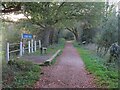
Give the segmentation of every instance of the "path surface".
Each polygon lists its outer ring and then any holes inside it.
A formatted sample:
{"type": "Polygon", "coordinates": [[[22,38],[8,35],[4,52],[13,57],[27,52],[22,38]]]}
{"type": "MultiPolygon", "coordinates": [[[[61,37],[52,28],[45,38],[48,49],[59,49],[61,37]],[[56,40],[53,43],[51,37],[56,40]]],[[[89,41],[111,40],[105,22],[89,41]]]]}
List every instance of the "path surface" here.
{"type": "Polygon", "coordinates": [[[62,54],[62,55],[57,58],[57,60],[56,64],[52,66],[44,67],[42,68],[42,72],[44,73],[40,78],[40,80],[35,84],[35,88],[92,88],[96,87],[94,83],[93,84],[94,78],[94,77],[85,70],[85,68],[84,64],[79,55],[77,51],[73,46],[71,42],[67,42],[62,54]]]}

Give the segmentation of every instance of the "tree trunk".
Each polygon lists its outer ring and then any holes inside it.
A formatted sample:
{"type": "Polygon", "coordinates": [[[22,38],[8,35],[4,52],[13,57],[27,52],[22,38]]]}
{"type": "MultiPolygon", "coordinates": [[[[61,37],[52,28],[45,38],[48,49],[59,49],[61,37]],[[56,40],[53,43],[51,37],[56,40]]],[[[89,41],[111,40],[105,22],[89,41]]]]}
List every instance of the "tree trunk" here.
{"type": "Polygon", "coordinates": [[[55,32],[54,27],[50,32],[49,43],[52,45],[54,42],[54,30],[55,32]]]}
{"type": "Polygon", "coordinates": [[[44,29],[44,31],[42,37],[42,46],[44,47],[48,47],[49,45],[49,38],[51,30],[51,27],[50,26],[46,26],[44,29]]]}
{"type": "Polygon", "coordinates": [[[55,36],[56,34],[55,38],[56,36],[55,40],[55,44],[56,42],[58,44],[60,36],[61,29],[60,28],[57,32],[56,30],[55,36]]]}
{"type": "Polygon", "coordinates": [[[74,33],[75,38],[78,43],[80,39],[79,40],[79,36],[78,33],[74,33]]]}

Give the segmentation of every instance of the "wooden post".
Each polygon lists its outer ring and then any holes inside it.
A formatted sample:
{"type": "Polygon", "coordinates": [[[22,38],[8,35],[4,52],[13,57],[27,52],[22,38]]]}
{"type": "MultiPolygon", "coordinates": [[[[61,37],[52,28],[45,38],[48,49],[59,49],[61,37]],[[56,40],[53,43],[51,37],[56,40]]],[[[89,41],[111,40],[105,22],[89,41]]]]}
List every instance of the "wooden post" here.
{"type": "Polygon", "coordinates": [[[34,41],[34,49],[36,53],[36,41],[34,41]]]}
{"type": "Polygon", "coordinates": [[[7,43],[7,47],[6,54],[6,59],[8,63],[10,57],[9,50],[9,43],[7,43]]]}
{"type": "Polygon", "coordinates": [[[31,41],[31,51],[33,54],[33,38],[31,41]]]}
{"type": "Polygon", "coordinates": [[[28,51],[30,54],[30,41],[28,41],[28,51]]]}
{"type": "Polygon", "coordinates": [[[23,55],[25,52],[24,46],[23,45],[22,49],[23,47],[23,55]]]}
{"type": "Polygon", "coordinates": [[[20,44],[20,56],[22,56],[23,48],[22,49],[23,46],[21,41],[20,44]]]}
{"type": "Polygon", "coordinates": [[[41,41],[39,39],[39,50],[41,47],[41,41]]]}

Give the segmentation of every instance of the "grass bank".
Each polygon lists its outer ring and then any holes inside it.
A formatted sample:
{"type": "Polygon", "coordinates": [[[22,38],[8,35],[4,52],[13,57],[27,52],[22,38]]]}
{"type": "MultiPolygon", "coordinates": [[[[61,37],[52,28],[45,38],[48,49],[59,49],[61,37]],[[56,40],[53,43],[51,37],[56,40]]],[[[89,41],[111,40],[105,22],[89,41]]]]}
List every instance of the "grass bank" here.
{"type": "Polygon", "coordinates": [[[3,88],[19,88],[32,87],[34,83],[38,80],[39,80],[40,74],[40,66],[38,65],[36,65],[29,61],[19,60],[15,60],[17,61],[12,61],[8,63],[10,64],[4,64],[2,67],[2,82],[3,88]]]}
{"type": "Polygon", "coordinates": [[[96,76],[97,80],[96,82],[97,82],[98,87],[102,87],[113,88],[118,88],[118,70],[116,69],[111,69],[110,70],[111,66],[107,66],[102,62],[106,61],[96,55],[95,52],[93,52],[84,48],[80,46],[76,43],[74,45],[77,49],[79,53],[85,64],[87,70],[92,73],[92,74],[96,76]]]}
{"type": "MultiPolygon", "coordinates": [[[[28,88],[32,87],[35,83],[35,82],[39,80],[41,72],[41,68],[40,66],[33,63],[29,61],[24,60],[21,58],[19,58],[19,61],[15,56],[14,58],[11,62],[10,61],[8,65],[5,60],[5,59],[3,60],[2,65],[2,82],[3,88],[24,88],[28,87],[28,88]]],[[[47,50],[47,54],[45,55],[49,54],[53,54],[59,49],[63,49],[65,44],[65,41],[62,40],[62,42],[58,44],[56,44],[49,46],[47,50]]],[[[38,52],[36,52],[28,55],[41,55],[40,51],[37,51],[38,52]]],[[[56,62],[56,58],[54,61],[50,64],[54,64],[56,62]]]]}

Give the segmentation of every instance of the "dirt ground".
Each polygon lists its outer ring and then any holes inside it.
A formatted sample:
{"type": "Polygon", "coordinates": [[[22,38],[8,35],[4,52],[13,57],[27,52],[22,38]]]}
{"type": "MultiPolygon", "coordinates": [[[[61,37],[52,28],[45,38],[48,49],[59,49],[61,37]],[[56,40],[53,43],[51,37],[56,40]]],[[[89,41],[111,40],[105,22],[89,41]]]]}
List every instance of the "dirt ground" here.
{"type": "Polygon", "coordinates": [[[73,46],[71,42],[67,42],[63,51],[62,55],[60,55],[57,59],[57,60],[56,64],[52,66],[44,67],[42,69],[43,74],[40,76],[40,80],[35,83],[34,87],[37,88],[95,88],[96,86],[95,81],[95,77],[92,75],[87,71],[86,72],[85,66],[77,51],[73,46]]]}
{"type": "Polygon", "coordinates": [[[51,57],[53,55],[48,54],[50,55],[45,55],[33,56],[35,55],[27,56],[23,56],[22,58],[27,61],[31,61],[35,63],[42,63],[51,57]]]}

